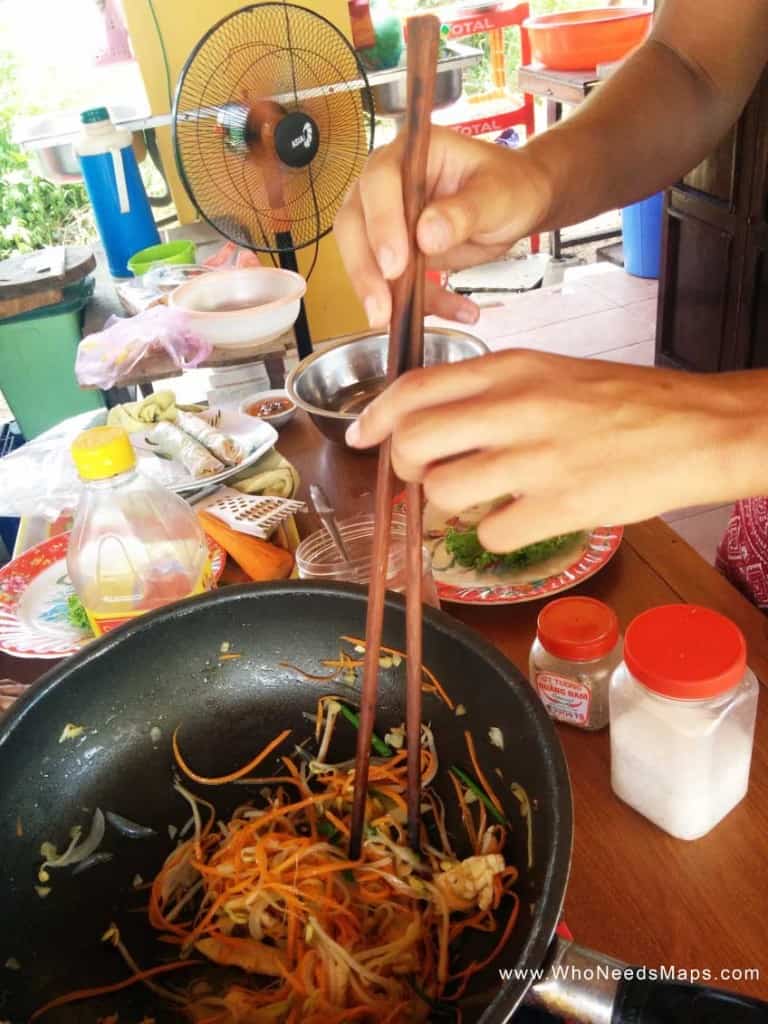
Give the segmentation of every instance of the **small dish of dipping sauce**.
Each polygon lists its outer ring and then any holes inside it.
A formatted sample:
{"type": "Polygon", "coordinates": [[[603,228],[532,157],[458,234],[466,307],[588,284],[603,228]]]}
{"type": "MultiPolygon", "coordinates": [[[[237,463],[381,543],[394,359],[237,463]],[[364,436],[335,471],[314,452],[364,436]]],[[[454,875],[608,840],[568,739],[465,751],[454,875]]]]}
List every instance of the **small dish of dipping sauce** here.
{"type": "Polygon", "coordinates": [[[249,397],[239,405],[239,410],[241,414],[249,416],[263,420],[278,428],[288,422],[295,413],[296,407],[285,391],[281,388],[257,393],[249,397]]]}

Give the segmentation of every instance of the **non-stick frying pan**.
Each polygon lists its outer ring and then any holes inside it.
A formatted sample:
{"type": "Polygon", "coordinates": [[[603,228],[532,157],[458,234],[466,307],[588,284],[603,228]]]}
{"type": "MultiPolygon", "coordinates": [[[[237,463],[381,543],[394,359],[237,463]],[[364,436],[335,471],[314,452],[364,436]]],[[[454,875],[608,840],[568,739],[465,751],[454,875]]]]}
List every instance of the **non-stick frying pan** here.
{"type": "MultiPolygon", "coordinates": [[[[302,680],[278,663],[286,660],[313,670],[323,658],[337,656],[340,635],[364,632],[365,595],[358,587],[291,582],[259,587],[230,588],[157,612],[94,644],[47,675],[0,724],[0,966],[10,961],[19,970],[0,969],[0,1020],[22,1021],[41,1003],[76,988],[108,984],[126,977],[126,969],[113,949],[99,940],[109,923],[115,920],[138,963],[149,967],[165,955],[138,908],[145,897],[131,886],[136,875],[151,879],[173,845],[167,827],[185,822],[189,809],[172,788],[171,734],[178,724],[186,758],[201,772],[218,775],[240,765],[284,727],[293,726],[296,741],[311,729],[303,716],[331,686],[302,680]],[[68,869],[52,873],[52,893],[42,900],[35,892],[41,842],[52,841],[61,849],[73,825],[87,827],[96,806],[155,828],[156,837],[134,840],[109,830],[102,846],[115,858],[74,877],[68,869]],[[59,742],[68,722],[85,727],[77,738],[59,742]],[[242,658],[220,661],[224,641],[242,658]]],[[[477,983],[479,1008],[464,1015],[491,1024],[509,1020],[524,999],[588,1024],[657,1024],[668,1021],[766,1022],[768,1007],[757,1002],[680,985],[663,986],[606,980],[590,986],[549,977],[533,986],[534,971],[553,962],[595,967],[606,959],[553,939],[564,897],[571,849],[572,819],[569,782],[563,755],[553,727],[526,681],[502,655],[445,614],[425,612],[423,657],[455,700],[466,706],[468,716],[457,718],[432,696],[425,699],[425,716],[432,722],[442,766],[467,762],[462,732],[469,727],[476,737],[486,773],[493,778],[511,819],[521,824],[512,834],[511,857],[520,869],[521,916],[508,949],[477,983]],[[528,869],[526,831],[509,783],[523,785],[534,807],[534,863],[528,869]],[[502,729],[503,752],[486,740],[491,725],[502,729]],[[497,967],[520,970],[519,979],[500,984],[497,967]]],[[[121,1023],[151,1015],[159,1023],[177,1018],[139,985],[112,996],[50,1012],[51,1022],[93,1021],[119,1011],[121,1023]]],[[[379,730],[403,720],[403,668],[381,673],[379,730]]],[[[402,647],[404,627],[403,602],[394,596],[387,601],[384,643],[402,647]]],[[[225,787],[215,798],[223,817],[246,796],[242,787],[225,787]]],[[[352,755],[355,740],[351,732],[334,747],[341,757],[352,755]]],[[[467,948],[470,958],[483,950],[467,948]]]]}

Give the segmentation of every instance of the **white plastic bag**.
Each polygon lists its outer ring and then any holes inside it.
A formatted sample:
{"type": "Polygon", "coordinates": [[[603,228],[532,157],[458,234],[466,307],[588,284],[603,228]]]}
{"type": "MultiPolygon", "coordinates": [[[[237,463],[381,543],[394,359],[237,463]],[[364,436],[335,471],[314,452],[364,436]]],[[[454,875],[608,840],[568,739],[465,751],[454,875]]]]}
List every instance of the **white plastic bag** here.
{"type": "Polygon", "coordinates": [[[74,510],[78,504],[81,486],[70,452],[72,441],[83,430],[102,424],[106,421],[107,410],[99,410],[82,414],[64,421],[0,460],[0,516],[13,517],[41,517],[54,522],[62,512],[74,510]]]}
{"type": "Polygon", "coordinates": [[[182,311],[162,305],[150,308],[132,317],[126,318],[111,317],[101,332],[87,336],[79,343],[75,367],[75,374],[80,386],[107,389],[121,384],[144,358],[152,353],[164,352],[179,370],[197,366],[211,354],[212,345],[189,330],[188,318],[182,311]]]}

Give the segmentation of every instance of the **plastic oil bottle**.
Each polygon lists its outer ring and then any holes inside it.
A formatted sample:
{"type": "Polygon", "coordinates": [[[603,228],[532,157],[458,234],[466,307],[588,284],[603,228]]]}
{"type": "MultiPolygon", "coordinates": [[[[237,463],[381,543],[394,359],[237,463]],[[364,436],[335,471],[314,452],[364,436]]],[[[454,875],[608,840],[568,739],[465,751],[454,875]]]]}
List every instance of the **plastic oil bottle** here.
{"type": "Polygon", "coordinates": [[[111,427],[96,427],[79,434],[72,446],[73,459],[84,486],[74,522],[67,555],[68,575],[87,613],[94,633],[99,636],[142,614],[208,589],[210,582],[209,556],[205,537],[192,509],[182,498],[137,472],[134,449],[125,430],[111,427]]]}

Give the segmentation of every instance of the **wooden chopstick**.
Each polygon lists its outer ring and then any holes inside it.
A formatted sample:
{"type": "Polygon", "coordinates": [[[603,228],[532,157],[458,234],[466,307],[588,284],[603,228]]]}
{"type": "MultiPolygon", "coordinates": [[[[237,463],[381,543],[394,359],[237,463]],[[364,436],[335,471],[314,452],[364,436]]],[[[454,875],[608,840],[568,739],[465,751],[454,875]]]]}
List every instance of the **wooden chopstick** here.
{"type": "MultiPolygon", "coordinates": [[[[389,384],[404,371],[423,364],[424,262],[416,244],[416,225],[426,202],[426,178],[431,114],[436,73],[440,23],[434,15],[420,15],[407,20],[407,106],[403,168],[403,197],[410,256],[406,270],[393,285],[393,303],[388,352],[387,375],[389,384]]],[[[380,447],[377,472],[372,566],[369,586],[361,704],[355,764],[355,782],[349,850],[350,859],[358,859],[361,853],[376,702],[393,499],[394,478],[391,466],[391,445],[388,438],[380,447]]],[[[407,670],[406,719],[408,758],[408,781],[407,790],[409,842],[414,849],[419,848],[421,771],[420,766],[422,632],[422,498],[420,485],[407,485],[406,579],[406,632],[407,670]]]]}

